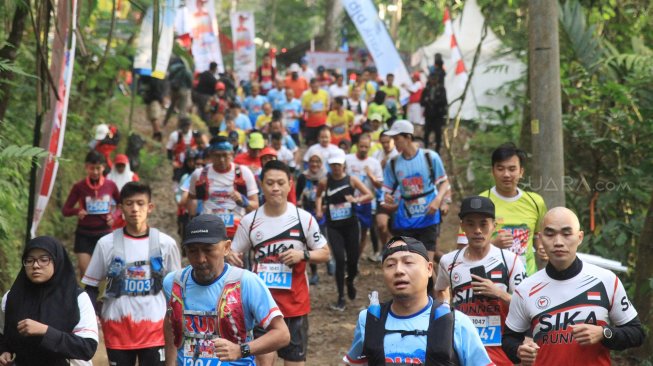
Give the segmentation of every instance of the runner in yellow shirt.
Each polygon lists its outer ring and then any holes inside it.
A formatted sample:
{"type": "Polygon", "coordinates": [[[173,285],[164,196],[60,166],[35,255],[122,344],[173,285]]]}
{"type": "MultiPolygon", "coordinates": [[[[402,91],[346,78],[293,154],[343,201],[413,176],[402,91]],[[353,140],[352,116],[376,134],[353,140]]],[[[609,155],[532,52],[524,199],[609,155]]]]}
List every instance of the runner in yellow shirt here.
{"type": "Polygon", "coordinates": [[[337,145],[343,140],[351,142],[350,129],[352,127],[354,120],[354,113],[344,108],[344,98],[340,96],[334,99],[333,108],[329,113],[327,117],[327,125],[331,127],[331,143],[337,145]]]}
{"type": "Polygon", "coordinates": [[[258,116],[255,124],[255,128],[260,131],[264,129],[264,128],[272,119],[272,114],[273,110],[271,104],[269,103],[264,103],[262,107],[264,113],[263,114],[258,116]]]}

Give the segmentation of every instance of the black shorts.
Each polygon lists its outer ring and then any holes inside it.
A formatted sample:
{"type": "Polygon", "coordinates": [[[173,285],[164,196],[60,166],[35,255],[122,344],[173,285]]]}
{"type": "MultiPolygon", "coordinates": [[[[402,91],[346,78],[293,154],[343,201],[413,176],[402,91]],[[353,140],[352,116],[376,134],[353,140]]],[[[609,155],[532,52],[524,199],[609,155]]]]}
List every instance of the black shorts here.
{"type": "Polygon", "coordinates": [[[164,347],[153,347],[148,348],[129,350],[123,350],[107,349],[107,354],[110,365],[123,366],[131,366],[136,365],[136,361],[137,359],[140,366],[163,366],[165,363],[165,356],[164,347]]]}
{"type": "Polygon", "coordinates": [[[437,242],[440,232],[440,224],[435,224],[424,228],[414,229],[393,229],[391,233],[395,236],[405,236],[412,237],[422,242],[425,246],[428,251],[436,251],[437,242]]]}
{"type": "Polygon", "coordinates": [[[324,126],[319,126],[317,127],[305,127],[304,130],[304,135],[307,146],[310,146],[318,141],[320,129],[321,130],[324,126]]]}
{"type": "Polygon", "coordinates": [[[84,253],[92,255],[94,251],[96,245],[100,238],[101,238],[109,233],[101,233],[95,234],[87,233],[83,233],[75,232],[74,253],[84,253]]]}
{"type": "MultiPolygon", "coordinates": [[[[308,314],[296,317],[283,318],[288,328],[291,338],[289,344],[277,351],[278,356],[282,359],[293,362],[301,362],[306,361],[308,338],[308,314]]],[[[258,338],[265,334],[266,330],[257,326],[254,330],[254,337],[258,338]]]]}

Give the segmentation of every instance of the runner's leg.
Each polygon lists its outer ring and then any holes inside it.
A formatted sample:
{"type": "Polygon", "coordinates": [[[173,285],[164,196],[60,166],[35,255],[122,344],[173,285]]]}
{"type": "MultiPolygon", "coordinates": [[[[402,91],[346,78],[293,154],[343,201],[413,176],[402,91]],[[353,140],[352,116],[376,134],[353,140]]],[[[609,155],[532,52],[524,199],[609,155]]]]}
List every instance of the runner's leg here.
{"type": "Polygon", "coordinates": [[[345,239],[338,229],[329,227],[327,228],[330,245],[331,243],[332,253],[336,264],[335,277],[338,294],[339,299],[344,297],[345,264],[345,239]]]}
{"type": "Polygon", "coordinates": [[[106,348],[108,358],[110,366],[136,366],[137,352],[134,350],[118,350],[106,348]]]}
{"type": "Polygon", "coordinates": [[[163,347],[151,347],[137,350],[138,362],[139,366],[165,366],[165,361],[164,356],[163,347]]]}
{"type": "Polygon", "coordinates": [[[354,286],[354,280],[358,272],[358,263],[360,255],[359,242],[359,232],[360,230],[358,222],[356,224],[349,226],[343,234],[345,239],[345,243],[347,255],[347,284],[348,296],[352,301],[356,296],[356,290],[354,286]]]}

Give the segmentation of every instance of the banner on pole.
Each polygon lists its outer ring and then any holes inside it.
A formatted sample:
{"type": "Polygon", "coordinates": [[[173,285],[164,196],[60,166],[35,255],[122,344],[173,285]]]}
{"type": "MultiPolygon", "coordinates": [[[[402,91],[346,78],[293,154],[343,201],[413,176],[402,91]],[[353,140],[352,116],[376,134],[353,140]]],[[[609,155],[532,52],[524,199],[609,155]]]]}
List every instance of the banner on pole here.
{"type": "Polygon", "coordinates": [[[153,71],[152,66],[153,53],[152,52],[154,38],[153,33],[153,26],[154,12],[152,7],[149,7],[141,24],[141,28],[137,42],[137,52],[134,61],[134,69],[138,74],[151,76],[160,79],[164,79],[170,58],[172,53],[174,38],[174,30],[176,7],[176,0],[166,0],[161,7],[159,14],[160,31],[156,59],[156,64],[153,71]]]}
{"type": "Polygon", "coordinates": [[[186,5],[190,14],[191,25],[192,51],[196,72],[202,72],[208,70],[211,62],[216,62],[218,66],[218,72],[224,72],[224,65],[218,36],[219,30],[215,10],[214,0],[207,0],[205,1],[187,1],[186,5]]]}
{"type": "MultiPolygon", "coordinates": [[[[384,24],[378,16],[378,11],[371,0],[342,0],[344,6],[348,14],[364,41],[366,46],[373,58],[379,74],[384,79],[389,72],[395,75],[395,85],[411,84],[410,76],[384,24]]],[[[402,89],[402,101],[408,96],[406,91],[402,89]]]]}
{"type": "Polygon", "coordinates": [[[254,41],[255,35],[255,29],[254,14],[250,12],[233,12],[230,16],[234,54],[234,70],[239,80],[248,80],[251,73],[256,71],[256,49],[254,41]]]}
{"type": "Polygon", "coordinates": [[[59,0],[56,12],[57,25],[53,32],[54,36],[53,40],[50,72],[56,85],[56,90],[50,88],[50,96],[51,106],[44,117],[41,145],[48,153],[41,163],[37,173],[36,190],[36,199],[30,231],[31,237],[35,237],[38,227],[46,208],[53,189],[59,164],[57,158],[61,156],[64,139],[70,88],[74,66],[76,38],[75,32],[76,26],[76,12],[77,4],[76,0],[59,0]]]}

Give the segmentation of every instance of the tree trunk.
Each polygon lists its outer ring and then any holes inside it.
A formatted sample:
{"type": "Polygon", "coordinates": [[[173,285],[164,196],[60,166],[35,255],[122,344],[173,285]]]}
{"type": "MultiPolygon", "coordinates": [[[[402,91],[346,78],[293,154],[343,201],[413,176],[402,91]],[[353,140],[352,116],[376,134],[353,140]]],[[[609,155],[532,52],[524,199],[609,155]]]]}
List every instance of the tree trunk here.
{"type": "Polygon", "coordinates": [[[342,20],[343,8],[341,0],[326,0],[326,16],[321,40],[317,45],[315,49],[325,51],[336,51],[338,48],[338,44],[342,20]]]}
{"type": "MultiPolygon", "coordinates": [[[[653,194],[652,192],[646,218],[639,239],[637,247],[637,256],[635,269],[633,273],[635,288],[635,292],[633,300],[634,305],[637,310],[642,324],[651,326],[653,319],[652,308],[653,296],[653,292],[651,284],[651,278],[653,278],[653,266],[650,265],[653,263],[653,194]]],[[[653,348],[653,338],[650,334],[645,340],[644,344],[633,352],[643,358],[650,357],[650,352],[653,348]]]]}
{"type": "MultiPolygon", "coordinates": [[[[0,59],[12,63],[15,61],[22,41],[27,16],[29,12],[30,4],[28,0],[25,5],[17,5],[12,22],[11,31],[8,37],[5,45],[0,51],[0,59]]],[[[10,70],[0,70],[0,78],[3,82],[2,88],[3,88],[2,98],[0,98],[0,124],[3,121],[9,104],[11,88],[11,82],[14,77],[14,73],[10,70]]]]}

